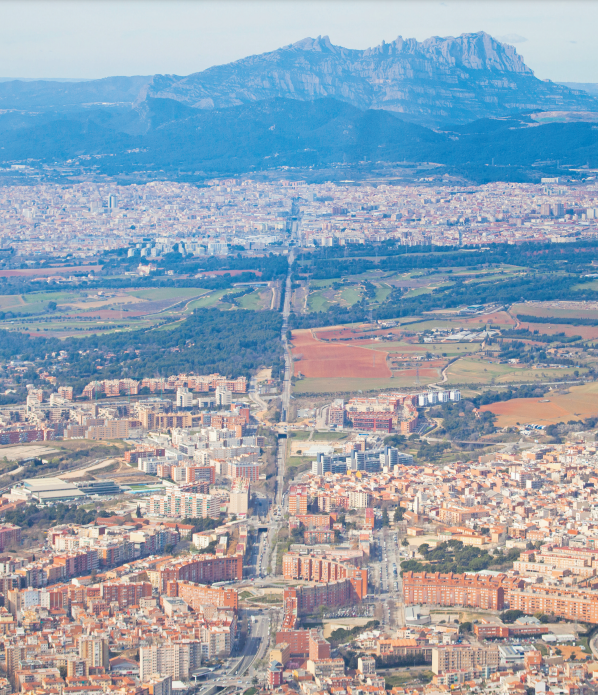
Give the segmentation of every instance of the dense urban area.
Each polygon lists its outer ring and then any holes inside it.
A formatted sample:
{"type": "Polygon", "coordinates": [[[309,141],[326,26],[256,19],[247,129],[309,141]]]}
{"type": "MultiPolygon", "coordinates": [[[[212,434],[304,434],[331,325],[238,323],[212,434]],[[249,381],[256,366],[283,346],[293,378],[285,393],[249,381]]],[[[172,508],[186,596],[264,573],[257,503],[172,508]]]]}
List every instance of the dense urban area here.
{"type": "Polygon", "coordinates": [[[296,231],[298,244],[308,246],[332,246],[396,240],[405,245],[433,244],[438,246],[486,243],[519,243],[525,240],[565,241],[591,231],[598,220],[598,189],[591,175],[581,183],[565,185],[557,178],[547,178],[540,184],[494,183],[479,187],[448,186],[441,180],[431,184],[424,177],[418,186],[330,184],[310,184],[294,181],[265,183],[240,179],[215,180],[203,187],[169,181],[127,186],[87,183],[65,186],[49,184],[7,187],[0,198],[3,226],[2,248],[12,246],[16,255],[32,260],[50,257],[83,259],[108,250],[128,248],[128,256],[147,263],[163,253],[176,250],[186,256],[224,255],[242,250],[258,250],[287,240],[286,231],[296,231]]]}
{"type": "Polygon", "coordinates": [[[0,695],[195,695],[278,693],[312,695],[370,695],[457,692],[592,694],[598,674],[598,451],[595,437],[598,426],[598,190],[590,171],[584,181],[552,178],[537,184],[496,183],[468,187],[424,180],[407,185],[218,179],[204,185],[164,182],[125,186],[91,183],[8,186],[1,190],[0,307],[0,620],[2,632],[0,695]]]}

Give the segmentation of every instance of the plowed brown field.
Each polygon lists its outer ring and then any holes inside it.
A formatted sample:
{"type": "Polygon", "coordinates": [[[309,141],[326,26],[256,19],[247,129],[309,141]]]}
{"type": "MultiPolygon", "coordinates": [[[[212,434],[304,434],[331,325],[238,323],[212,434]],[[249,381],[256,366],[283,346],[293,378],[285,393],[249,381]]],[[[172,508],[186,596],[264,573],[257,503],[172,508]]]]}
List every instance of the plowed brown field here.
{"type": "Polygon", "coordinates": [[[550,335],[563,333],[567,336],[581,336],[584,340],[589,340],[598,338],[598,326],[577,326],[565,324],[557,324],[533,323],[521,322],[518,328],[533,331],[538,330],[540,334],[550,335]]]}
{"type": "Polygon", "coordinates": [[[514,325],[515,321],[506,311],[501,311],[488,314],[484,314],[481,316],[475,316],[467,318],[458,317],[457,321],[465,325],[477,324],[482,325],[482,324],[509,325],[514,325]]]}
{"type": "Polygon", "coordinates": [[[499,417],[496,424],[501,427],[514,426],[516,423],[546,425],[598,416],[598,382],[579,386],[571,387],[568,394],[553,394],[549,392],[543,397],[537,398],[515,399],[483,406],[479,410],[492,412],[499,417]]]}
{"type": "Polygon", "coordinates": [[[387,352],[369,350],[362,347],[332,343],[324,343],[316,339],[310,330],[293,331],[293,355],[301,357],[295,363],[294,372],[296,376],[300,372],[306,377],[310,378],[360,377],[364,378],[391,377],[391,372],[386,362],[387,352]]]}

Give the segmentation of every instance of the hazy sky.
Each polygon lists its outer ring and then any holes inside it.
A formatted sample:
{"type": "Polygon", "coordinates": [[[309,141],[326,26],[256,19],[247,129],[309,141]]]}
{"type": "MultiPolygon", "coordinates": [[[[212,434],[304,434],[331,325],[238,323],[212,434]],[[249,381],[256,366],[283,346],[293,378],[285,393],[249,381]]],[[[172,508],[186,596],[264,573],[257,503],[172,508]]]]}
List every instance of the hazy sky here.
{"type": "Polygon", "coordinates": [[[587,0],[275,0],[0,0],[0,77],[76,77],[95,78],[113,75],[168,73],[184,75],[250,55],[269,51],[308,36],[329,35],[332,43],[359,49],[394,40],[399,35],[422,40],[433,35],[444,36],[483,30],[514,44],[538,77],[559,81],[598,82],[598,2],[587,0]]]}

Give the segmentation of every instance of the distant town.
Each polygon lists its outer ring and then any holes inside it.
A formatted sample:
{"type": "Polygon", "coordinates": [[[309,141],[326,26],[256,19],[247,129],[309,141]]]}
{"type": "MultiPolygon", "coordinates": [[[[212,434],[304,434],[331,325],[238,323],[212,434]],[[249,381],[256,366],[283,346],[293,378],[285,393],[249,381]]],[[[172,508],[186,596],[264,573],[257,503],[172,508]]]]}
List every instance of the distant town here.
{"type": "Polygon", "coordinates": [[[321,246],[360,244],[394,239],[405,245],[433,244],[441,247],[495,243],[520,243],[526,240],[564,242],[593,234],[598,220],[598,189],[591,176],[582,183],[560,183],[558,178],[544,179],[542,184],[494,183],[476,187],[426,183],[425,177],[419,184],[404,186],[387,185],[317,184],[289,181],[265,183],[241,179],[212,180],[206,187],[166,181],[127,186],[94,184],[13,186],[0,193],[1,248],[11,247],[16,255],[32,262],[37,256],[87,258],[106,250],[122,248],[145,264],[176,248],[185,255],[224,255],[241,251],[273,251],[287,240],[287,233],[293,231],[296,245],[321,246]]]}

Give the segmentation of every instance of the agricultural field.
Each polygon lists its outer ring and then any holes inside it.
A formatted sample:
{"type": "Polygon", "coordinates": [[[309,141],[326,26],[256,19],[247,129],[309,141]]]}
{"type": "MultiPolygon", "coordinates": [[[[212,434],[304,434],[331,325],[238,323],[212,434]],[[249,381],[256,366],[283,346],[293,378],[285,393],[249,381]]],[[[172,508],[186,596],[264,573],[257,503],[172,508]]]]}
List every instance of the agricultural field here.
{"type": "Polygon", "coordinates": [[[597,356],[586,351],[582,340],[598,336],[598,327],[559,325],[544,324],[530,325],[538,334],[531,335],[526,331],[519,340],[516,330],[527,330],[527,325],[519,324],[513,310],[508,307],[487,306],[477,313],[461,315],[459,310],[444,310],[392,321],[388,327],[381,327],[379,323],[359,323],[293,331],[291,344],[294,360],[295,394],[342,394],[390,389],[414,389],[431,385],[474,389],[509,384],[559,382],[583,377],[598,364],[597,356]],[[529,359],[525,356],[533,350],[542,358],[529,359]],[[476,337],[492,330],[491,339],[476,337]],[[579,336],[579,347],[577,339],[566,341],[569,335],[579,336]],[[564,344],[560,345],[559,334],[563,335],[564,344]],[[543,351],[550,347],[550,357],[543,351]]]}
{"type": "Polygon", "coordinates": [[[360,376],[365,377],[391,377],[391,372],[386,361],[387,353],[369,350],[364,346],[348,345],[336,343],[329,344],[317,339],[310,330],[293,332],[293,354],[295,362],[295,376],[301,374],[307,377],[323,378],[360,376]]]}
{"type": "MultiPolygon", "coordinates": [[[[396,378],[313,378],[307,378],[296,381],[292,391],[298,395],[307,394],[333,394],[339,396],[356,395],[361,392],[401,389],[413,389],[416,384],[415,374],[404,379],[396,378]]],[[[420,385],[423,387],[433,381],[424,378],[420,373],[420,385]]]]}
{"type": "MultiPolygon", "coordinates": [[[[547,367],[531,368],[517,364],[502,364],[474,357],[466,357],[451,364],[447,370],[447,384],[452,386],[476,384],[480,385],[526,383],[553,381],[573,376],[574,368],[551,368],[547,367]]],[[[583,373],[584,369],[576,371],[583,373]]]]}
{"type": "MultiPolygon", "coordinates": [[[[552,302],[529,302],[513,304],[510,312],[514,315],[523,315],[536,316],[544,318],[585,318],[598,320],[598,302],[554,301],[552,302]]],[[[586,287],[592,287],[593,283],[582,286],[586,287]]]]}
{"type": "Polygon", "coordinates": [[[101,270],[101,266],[97,265],[63,266],[56,265],[56,266],[44,268],[6,269],[0,271],[0,277],[9,277],[46,278],[50,276],[62,277],[67,278],[73,274],[77,274],[93,272],[101,270]]]}
{"type": "Polygon", "coordinates": [[[199,288],[171,288],[105,290],[69,290],[54,292],[35,292],[23,295],[0,295],[0,328],[49,337],[64,337],[125,330],[148,328],[178,321],[199,308],[217,307],[223,310],[230,310],[239,308],[260,310],[270,308],[272,297],[272,289],[256,290],[227,302],[227,295],[238,292],[238,287],[212,291],[199,288]]]}
{"type": "Polygon", "coordinates": [[[530,424],[547,425],[574,420],[580,420],[598,416],[598,381],[577,386],[571,386],[564,391],[554,389],[540,398],[524,398],[496,403],[480,407],[482,411],[489,411],[497,415],[497,427],[509,427],[519,424],[530,424]]]}
{"type": "MultiPolygon", "coordinates": [[[[442,320],[423,317],[410,317],[389,328],[382,328],[377,324],[353,324],[314,329],[301,329],[293,331],[291,344],[294,361],[295,393],[343,393],[358,390],[421,387],[434,383],[450,383],[445,371],[452,361],[462,357],[475,356],[481,348],[482,340],[475,338],[475,333],[489,328],[513,327],[515,321],[504,311],[489,311],[486,315],[470,316],[447,315],[442,320]],[[464,341],[449,339],[452,332],[462,332],[472,338],[464,341]]],[[[486,380],[483,375],[475,379],[475,383],[486,380]]],[[[487,377],[488,383],[493,378],[492,374],[487,377]]]]}
{"type": "MultiPolygon", "coordinates": [[[[589,278],[562,265],[560,255],[519,253],[509,249],[503,256],[523,262],[519,265],[492,263],[441,265],[425,264],[425,257],[369,258],[360,263],[346,254],[327,264],[320,259],[298,273],[291,345],[294,361],[293,390],[298,398],[345,397],[391,389],[416,391],[431,386],[457,388],[473,397],[487,390],[541,384],[558,388],[579,388],[573,384],[598,382],[598,281],[583,282],[589,278]],[[390,271],[391,267],[406,269],[390,271]]],[[[538,414],[548,422],[580,418],[593,407],[575,409],[565,402],[558,413],[555,404],[542,403],[538,414]]],[[[495,413],[503,420],[502,402],[495,413]]]]}

